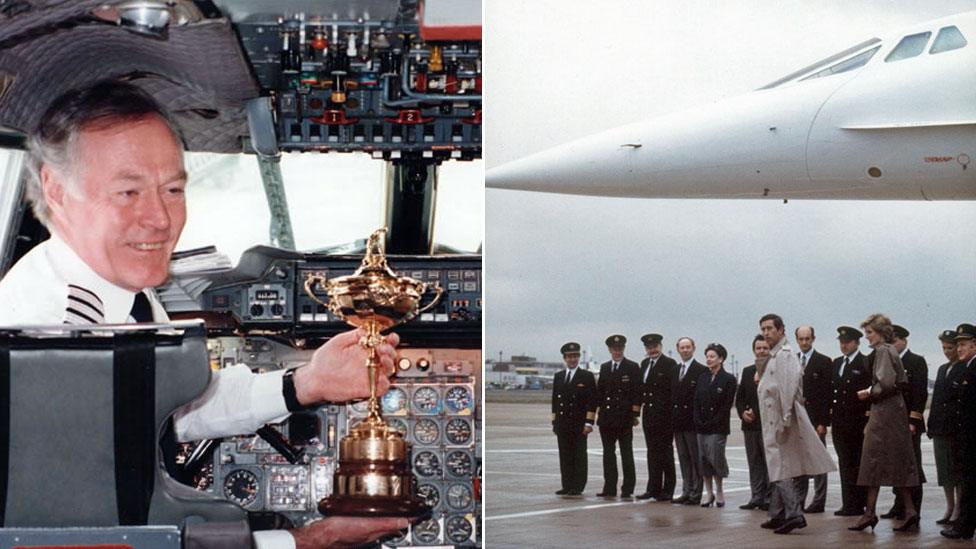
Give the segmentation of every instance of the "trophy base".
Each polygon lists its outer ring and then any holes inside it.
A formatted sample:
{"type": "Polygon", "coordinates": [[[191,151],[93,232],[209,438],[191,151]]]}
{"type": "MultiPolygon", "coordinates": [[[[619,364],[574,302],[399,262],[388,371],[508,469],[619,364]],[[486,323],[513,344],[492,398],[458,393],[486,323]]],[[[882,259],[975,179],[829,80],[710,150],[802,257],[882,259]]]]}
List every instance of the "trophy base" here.
{"type": "Polygon", "coordinates": [[[430,518],[432,510],[424,501],[416,497],[396,498],[378,497],[330,496],[321,500],[318,505],[319,512],[325,516],[387,517],[416,517],[418,521],[430,518]]]}

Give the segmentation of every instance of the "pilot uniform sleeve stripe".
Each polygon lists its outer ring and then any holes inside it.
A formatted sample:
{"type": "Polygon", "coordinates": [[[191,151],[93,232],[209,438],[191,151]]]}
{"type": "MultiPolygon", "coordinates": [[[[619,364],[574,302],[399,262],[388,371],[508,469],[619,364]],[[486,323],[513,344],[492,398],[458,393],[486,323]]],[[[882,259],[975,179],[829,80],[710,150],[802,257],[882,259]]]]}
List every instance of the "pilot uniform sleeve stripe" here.
{"type": "Polygon", "coordinates": [[[70,306],[66,308],[66,323],[90,323],[95,324],[99,323],[98,321],[85,314],[80,311],[70,306]],[[78,320],[76,319],[72,319],[72,316],[80,318],[82,322],[67,322],[70,320],[78,320]]]}
{"type": "Polygon", "coordinates": [[[910,418],[922,420],[924,420],[924,417],[922,413],[917,411],[914,411],[910,412],[910,418]]]}
{"type": "Polygon", "coordinates": [[[99,303],[99,305],[105,306],[104,304],[97,294],[87,289],[77,285],[72,284],[68,284],[69,290],[76,290],[79,292],[70,292],[76,295],[79,293],[87,294],[89,296],[99,303]]]}
{"type": "Polygon", "coordinates": [[[100,307],[96,307],[90,303],[74,295],[68,295],[69,304],[72,308],[81,311],[88,316],[93,318],[98,317],[105,317],[100,307]]]}

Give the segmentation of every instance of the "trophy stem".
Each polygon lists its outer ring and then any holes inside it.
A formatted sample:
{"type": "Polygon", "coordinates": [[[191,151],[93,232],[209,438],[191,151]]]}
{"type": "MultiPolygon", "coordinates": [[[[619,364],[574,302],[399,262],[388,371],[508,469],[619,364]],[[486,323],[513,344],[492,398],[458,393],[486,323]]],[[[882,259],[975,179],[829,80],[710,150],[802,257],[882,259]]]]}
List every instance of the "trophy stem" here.
{"type": "Polygon", "coordinates": [[[366,322],[363,326],[368,334],[360,341],[367,352],[367,363],[369,383],[370,387],[369,410],[367,421],[372,424],[379,424],[383,422],[380,413],[380,408],[377,396],[377,371],[379,366],[379,362],[377,358],[376,346],[382,342],[379,325],[374,322],[366,322]]]}

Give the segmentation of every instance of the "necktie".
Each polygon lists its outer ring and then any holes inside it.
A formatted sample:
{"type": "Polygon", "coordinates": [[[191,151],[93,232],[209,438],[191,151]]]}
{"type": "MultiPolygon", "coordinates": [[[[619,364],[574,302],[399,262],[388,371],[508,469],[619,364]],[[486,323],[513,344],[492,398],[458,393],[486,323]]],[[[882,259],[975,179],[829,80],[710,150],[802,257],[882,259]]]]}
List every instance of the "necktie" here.
{"type": "Polygon", "coordinates": [[[566,381],[567,384],[571,383],[575,369],[569,369],[566,381]]]}
{"type": "Polygon", "coordinates": [[[686,370],[686,364],[682,363],[682,366],[680,371],[679,380],[683,380],[686,370]]]}
{"type": "Polygon", "coordinates": [[[805,369],[806,363],[807,365],[807,360],[806,355],[802,354],[801,355],[801,368],[805,369]]]}
{"type": "Polygon", "coordinates": [[[649,376],[649,374],[651,370],[654,366],[656,361],[654,360],[650,360],[648,366],[646,373],[645,371],[644,382],[646,383],[649,376]]]}
{"type": "Polygon", "coordinates": [[[612,373],[615,373],[617,370],[618,364],[617,362],[613,362],[612,369],[612,373]]]}
{"type": "Polygon", "coordinates": [[[139,292],[135,294],[134,303],[130,312],[130,316],[137,322],[153,322],[153,315],[150,303],[144,292],[139,292]]]}
{"type": "Polygon", "coordinates": [[[849,364],[849,360],[848,357],[845,357],[842,369],[841,374],[842,377],[846,375],[847,373],[848,368],[849,364]]]}

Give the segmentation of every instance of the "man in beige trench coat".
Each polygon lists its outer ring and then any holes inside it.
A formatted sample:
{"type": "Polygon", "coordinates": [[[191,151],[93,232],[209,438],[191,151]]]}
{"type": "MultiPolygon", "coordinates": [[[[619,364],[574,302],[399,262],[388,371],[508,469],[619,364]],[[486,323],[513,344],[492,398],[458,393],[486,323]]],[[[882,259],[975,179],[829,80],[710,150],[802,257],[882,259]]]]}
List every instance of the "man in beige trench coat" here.
{"type": "Polygon", "coordinates": [[[772,529],[778,534],[787,534],[795,529],[806,527],[806,522],[803,513],[803,501],[797,497],[795,478],[835,471],[836,467],[819,438],[807,415],[802,394],[802,369],[785,336],[785,325],[779,315],[767,314],[760,319],[760,330],[772,350],[767,362],[757,361],[757,374],[760,378],[758,386],[758,398],[761,409],[762,429],[769,480],[773,486],[769,511],[770,519],[761,526],[772,529]]]}

